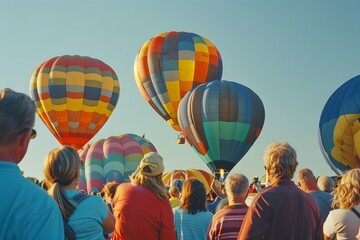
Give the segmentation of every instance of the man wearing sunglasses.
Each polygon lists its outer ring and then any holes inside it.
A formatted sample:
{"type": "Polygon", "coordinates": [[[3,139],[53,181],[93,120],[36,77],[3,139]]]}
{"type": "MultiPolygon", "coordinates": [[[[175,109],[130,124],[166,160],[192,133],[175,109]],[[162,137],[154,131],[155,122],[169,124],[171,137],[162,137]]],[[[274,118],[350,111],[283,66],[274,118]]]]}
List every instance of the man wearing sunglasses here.
{"type": "Polygon", "coordinates": [[[36,132],[33,128],[35,117],[36,107],[34,103],[27,95],[9,89],[0,90],[0,188],[2,194],[0,198],[0,239],[64,239],[64,233],[62,216],[56,204],[45,191],[24,177],[17,164],[20,163],[26,153],[30,140],[36,138],[36,132]]]}

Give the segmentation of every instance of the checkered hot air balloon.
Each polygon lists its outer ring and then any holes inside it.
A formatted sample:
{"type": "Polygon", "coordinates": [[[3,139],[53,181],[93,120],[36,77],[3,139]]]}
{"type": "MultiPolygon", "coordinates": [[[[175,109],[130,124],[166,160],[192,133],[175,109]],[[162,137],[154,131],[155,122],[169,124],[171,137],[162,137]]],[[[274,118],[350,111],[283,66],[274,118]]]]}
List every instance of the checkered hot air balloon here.
{"type": "Polygon", "coordinates": [[[186,32],[167,32],[155,36],[154,38],[145,42],[137,54],[134,65],[134,74],[137,85],[142,95],[154,110],[176,131],[181,131],[177,119],[177,111],[179,103],[182,98],[187,92],[200,84],[217,79],[221,79],[222,73],[222,60],[219,52],[215,46],[207,39],[194,33],[186,32]]]}
{"type": "Polygon", "coordinates": [[[120,87],[116,73],[112,68],[103,62],[97,59],[88,57],[64,55],[52,58],[41,64],[33,73],[30,85],[30,96],[36,103],[38,115],[56,138],[63,145],[70,145],[76,149],[80,149],[98,132],[108,119],[116,106],[119,96],[120,87]]]}

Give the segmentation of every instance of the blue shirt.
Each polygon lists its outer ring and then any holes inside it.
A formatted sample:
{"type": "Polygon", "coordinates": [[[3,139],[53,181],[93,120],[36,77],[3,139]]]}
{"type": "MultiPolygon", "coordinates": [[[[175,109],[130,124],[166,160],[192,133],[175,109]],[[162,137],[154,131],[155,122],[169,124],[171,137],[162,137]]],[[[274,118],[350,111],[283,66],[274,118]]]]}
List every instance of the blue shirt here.
{"type": "Polygon", "coordinates": [[[54,200],[47,194],[47,192],[23,176],[17,164],[10,162],[0,161],[0,187],[1,191],[0,204],[0,239],[33,239],[40,240],[45,239],[64,240],[64,232],[62,216],[58,207],[54,200]]]}
{"type": "MultiPolygon", "coordinates": [[[[104,239],[103,234],[102,222],[106,219],[109,209],[105,202],[98,196],[90,196],[79,204],[74,212],[70,217],[68,222],[75,232],[78,240],[85,239],[104,239]]],[[[78,191],[74,190],[65,190],[67,197],[70,198],[79,193],[78,191]]]]}
{"type": "Polygon", "coordinates": [[[322,191],[318,190],[319,191],[310,192],[308,193],[314,197],[315,201],[321,212],[322,217],[323,221],[325,221],[329,213],[332,209],[331,205],[333,200],[333,195],[327,192],[322,191]]]}
{"type": "Polygon", "coordinates": [[[175,226],[178,240],[206,240],[207,236],[207,232],[211,221],[214,214],[208,211],[204,212],[199,212],[195,214],[190,214],[182,208],[176,207],[173,209],[175,226]]]}

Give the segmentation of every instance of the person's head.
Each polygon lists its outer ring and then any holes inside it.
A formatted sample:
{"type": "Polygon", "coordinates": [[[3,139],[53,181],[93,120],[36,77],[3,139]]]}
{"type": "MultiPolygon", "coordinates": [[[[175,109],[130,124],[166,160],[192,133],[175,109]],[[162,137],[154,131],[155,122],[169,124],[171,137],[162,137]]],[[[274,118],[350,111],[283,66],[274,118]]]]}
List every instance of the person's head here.
{"type": "Polygon", "coordinates": [[[113,182],[109,182],[105,184],[101,192],[101,194],[103,198],[107,203],[111,202],[114,197],[116,190],[119,185],[120,184],[114,181],[113,182]]]}
{"type": "Polygon", "coordinates": [[[163,159],[160,154],[154,152],[150,152],[145,154],[138,167],[135,171],[130,177],[130,180],[132,184],[140,185],[154,192],[162,199],[168,197],[166,188],[162,180],[162,174],[164,170],[163,159]]]}
{"type": "Polygon", "coordinates": [[[281,143],[271,143],[266,149],[264,155],[264,166],[269,178],[273,180],[273,181],[277,181],[283,179],[288,179],[288,180],[292,179],[297,165],[298,165],[296,152],[286,141],[281,143]]]}
{"type": "Polygon", "coordinates": [[[356,205],[360,204],[360,169],[358,168],[356,169],[352,169],[347,172],[342,176],[341,181],[337,188],[334,191],[334,198],[333,203],[334,207],[337,207],[341,209],[350,209],[354,207],[356,205]]]}
{"type": "Polygon", "coordinates": [[[34,101],[28,96],[22,93],[16,92],[7,88],[0,91],[0,154],[13,159],[5,159],[8,161],[19,163],[23,158],[27,150],[30,139],[35,137],[37,133],[33,129],[35,119],[36,107],[34,101]],[[9,152],[9,154],[5,153],[9,152]]]}
{"type": "Polygon", "coordinates": [[[298,173],[298,183],[300,188],[306,192],[319,190],[318,189],[316,182],[316,178],[311,170],[307,168],[302,168],[298,173]]]}
{"type": "Polygon", "coordinates": [[[207,211],[206,204],[206,193],[205,188],[203,183],[198,180],[194,178],[187,179],[184,183],[182,191],[182,204],[179,206],[190,214],[195,214],[200,211],[207,211]]]}
{"type": "Polygon", "coordinates": [[[231,200],[240,201],[238,200],[245,201],[246,197],[247,197],[249,185],[249,181],[247,177],[245,175],[238,173],[234,173],[226,177],[225,184],[225,190],[227,194],[228,198],[231,198],[231,200]]]}
{"type": "Polygon", "coordinates": [[[333,191],[334,187],[334,182],[332,178],[328,176],[320,176],[317,180],[317,185],[319,189],[319,190],[331,193],[333,191]]]}
{"type": "Polygon", "coordinates": [[[180,192],[179,188],[175,187],[170,187],[169,189],[169,193],[170,197],[179,198],[180,196],[180,192]]]}
{"type": "Polygon", "coordinates": [[[76,150],[69,146],[61,146],[49,152],[44,161],[43,172],[48,188],[48,192],[51,197],[57,202],[59,206],[62,211],[64,218],[67,219],[75,209],[74,205],[68,200],[64,192],[63,188],[74,185],[75,187],[80,177],[80,159],[78,154],[76,150]]]}
{"type": "Polygon", "coordinates": [[[183,181],[184,180],[179,179],[175,179],[171,182],[171,186],[176,187],[178,188],[180,192],[182,191],[183,181]]]}

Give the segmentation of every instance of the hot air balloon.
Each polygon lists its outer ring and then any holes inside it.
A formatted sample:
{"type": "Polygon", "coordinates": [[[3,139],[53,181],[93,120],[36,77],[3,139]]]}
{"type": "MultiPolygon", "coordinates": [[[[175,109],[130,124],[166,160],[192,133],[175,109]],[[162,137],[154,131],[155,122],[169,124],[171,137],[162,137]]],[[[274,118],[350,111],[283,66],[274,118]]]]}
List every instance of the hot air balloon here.
{"type": "Polygon", "coordinates": [[[194,33],[184,32],[167,32],[155,36],[154,38],[145,42],[137,54],[134,65],[134,74],[137,85],[142,95],[154,110],[176,131],[181,131],[177,119],[177,111],[179,103],[182,98],[188,91],[202,83],[211,81],[217,79],[221,79],[222,73],[222,62],[220,54],[216,47],[207,39],[194,33]]]}
{"type": "Polygon", "coordinates": [[[113,69],[102,61],[94,58],[78,56],[71,56],[65,55],[50,59],[41,64],[33,73],[30,85],[30,96],[36,103],[38,115],[56,138],[63,145],[69,145],[79,150],[82,147],[98,132],[108,119],[112,113],[118,101],[120,88],[118,79],[113,69]]]}
{"type": "Polygon", "coordinates": [[[260,134],[264,123],[265,115],[264,107],[259,96],[250,89],[240,84],[234,82],[217,80],[202,84],[187,93],[181,101],[178,111],[178,120],[185,138],[190,145],[200,157],[213,172],[228,172],[238,163],[251,147],[260,134]]]}
{"type": "MultiPolygon", "coordinates": [[[[144,155],[149,152],[156,152],[156,149],[154,145],[146,139],[134,134],[124,134],[119,136],[111,136],[106,139],[98,140],[78,151],[81,160],[84,164],[84,169],[82,174],[85,174],[85,179],[83,175],[80,180],[86,181],[86,189],[82,189],[89,193],[94,192],[100,192],[105,183],[115,181],[119,183],[125,182],[129,182],[129,177],[136,169],[144,155]]],[[[85,186],[85,183],[80,182],[79,187],[85,186]]]]}
{"type": "Polygon", "coordinates": [[[337,89],[330,97],[324,107],[319,122],[319,141],[322,152],[327,162],[334,172],[338,174],[342,174],[351,169],[360,167],[360,86],[360,74],[346,82],[337,89]]]}
{"type": "Polygon", "coordinates": [[[174,170],[163,175],[162,179],[165,185],[171,185],[173,181],[179,179],[183,181],[184,181],[191,178],[195,178],[202,182],[204,185],[207,193],[210,192],[211,188],[211,183],[214,178],[213,174],[199,169],[188,169],[186,170],[174,170]]]}

